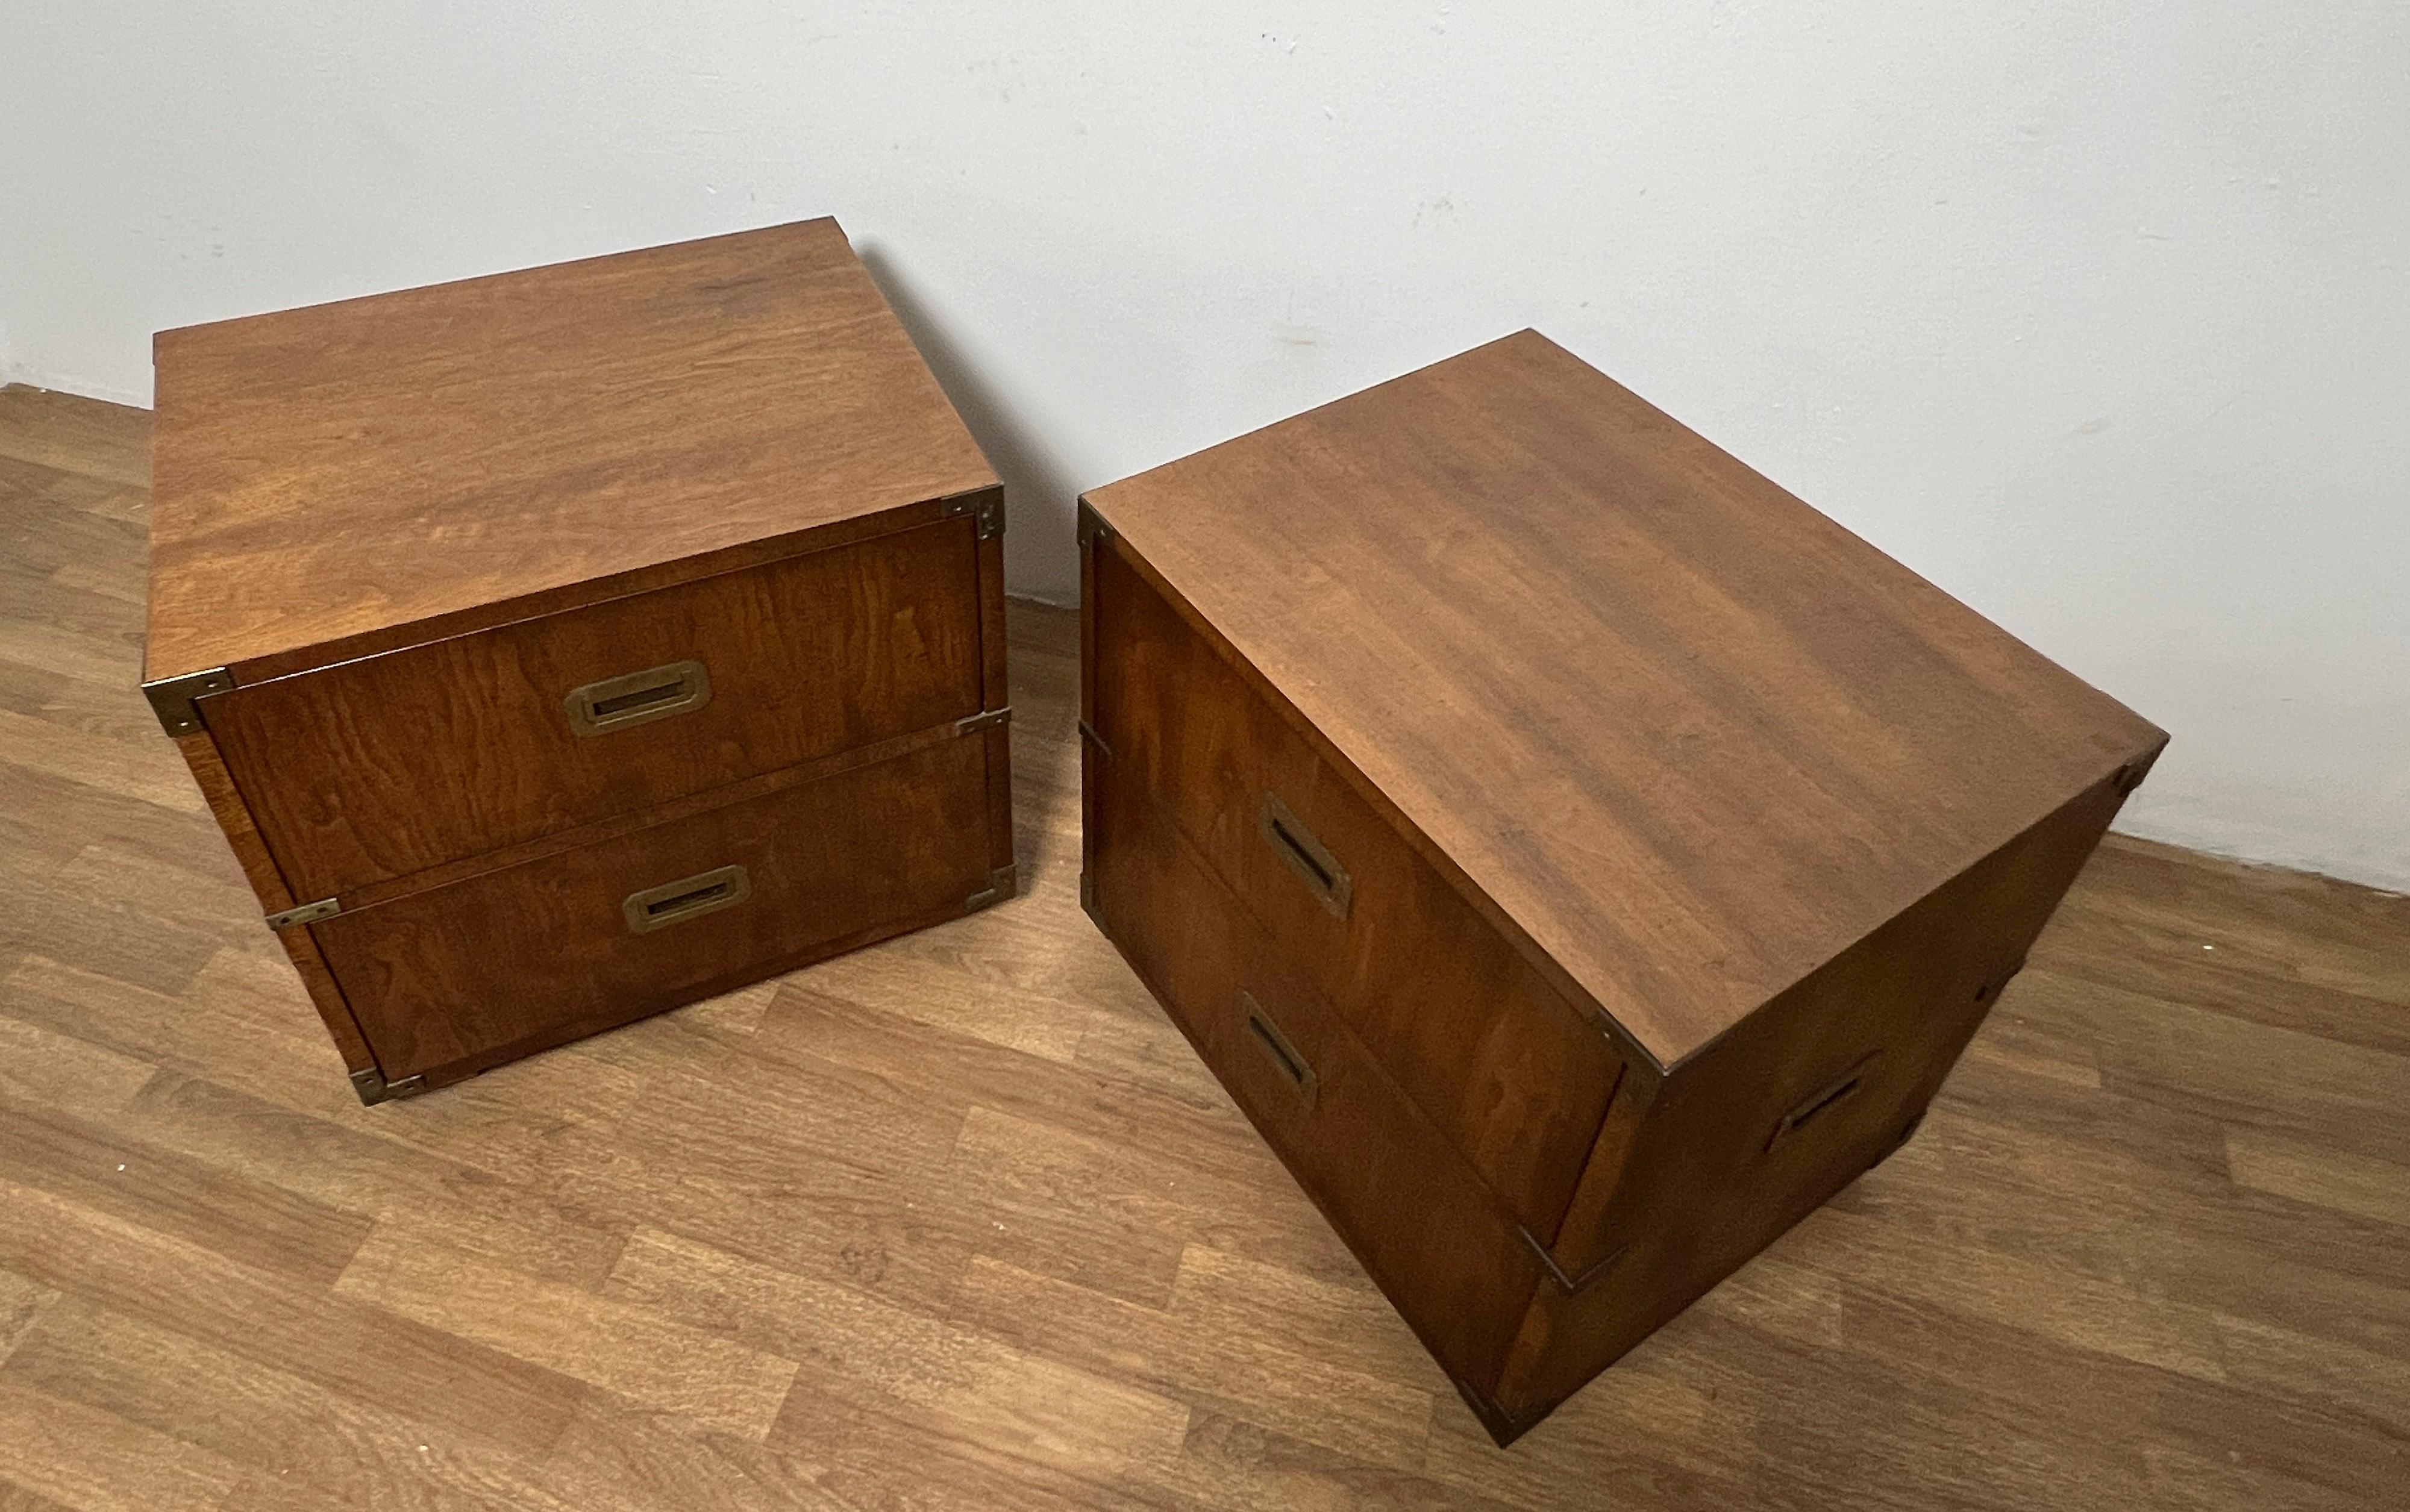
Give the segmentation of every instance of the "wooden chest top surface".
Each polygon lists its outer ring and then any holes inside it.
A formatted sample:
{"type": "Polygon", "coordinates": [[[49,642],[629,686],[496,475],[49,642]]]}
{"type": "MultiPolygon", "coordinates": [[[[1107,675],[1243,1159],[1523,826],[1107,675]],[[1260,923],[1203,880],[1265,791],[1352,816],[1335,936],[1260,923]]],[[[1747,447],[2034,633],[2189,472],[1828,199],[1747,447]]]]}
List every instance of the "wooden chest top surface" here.
{"type": "Polygon", "coordinates": [[[1527,331],[1089,494],[1099,515],[1479,889],[1664,1066],[1682,1060],[1875,927],[2164,738],[2157,730],[1536,333],[1527,331]]]}
{"type": "Polygon", "coordinates": [[[819,220],[160,333],[157,340],[148,680],[303,649],[994,485],[994,476],[833,219],[819,220]]]}

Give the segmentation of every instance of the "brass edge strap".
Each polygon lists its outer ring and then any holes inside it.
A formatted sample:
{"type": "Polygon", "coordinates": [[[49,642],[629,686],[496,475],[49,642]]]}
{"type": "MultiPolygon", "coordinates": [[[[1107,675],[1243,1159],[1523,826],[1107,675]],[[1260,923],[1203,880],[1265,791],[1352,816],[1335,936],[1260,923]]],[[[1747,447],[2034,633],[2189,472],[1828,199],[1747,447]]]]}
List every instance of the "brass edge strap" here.
{"type": "Polygon", "coordinates": [[[271,930],[280,930],[314,922],[336,915],[341,911],[339,898],[331,896],[266,915],[265,922],[271,930]]]}
{"type": "Polygon", "coordinates": [[[1578,1277],[1570,1276],[1560,1267],[1551,1254],[1526,1228],[1517,1223],[1517,1232],[1540,1259],[1550,1277],[1568,1294],[1578,1292],[1597,1279],[1600,1275],[1619,1261],[1629,1250],[1629,1244],[1619,1246],[1589,1268],[1578,1277]]]}

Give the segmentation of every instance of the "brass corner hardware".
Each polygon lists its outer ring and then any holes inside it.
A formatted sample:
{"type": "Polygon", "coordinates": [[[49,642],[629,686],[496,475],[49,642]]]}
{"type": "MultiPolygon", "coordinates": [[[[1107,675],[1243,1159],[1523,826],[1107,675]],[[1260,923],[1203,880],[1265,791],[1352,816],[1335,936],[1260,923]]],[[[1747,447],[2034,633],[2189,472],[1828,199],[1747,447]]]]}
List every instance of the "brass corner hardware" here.
{"type": "Polygon", "coordinates": [[[271,930],[279,930],[308,923],[337,915],[341,909],[337,897],[327,897],[267,915],[265,922],[271,930]]]}
{"type": "Polygon", "coordinates": [[[991,870],[988,887],[972,894],[965,900],[965,913],[977,911],[1009,898],[1017,893],[1017,864],[991,870]]]}
{"type": "Polygon", "coordinates": [[[975,539],[985,540],[1004,534],[1006,524],[1003,492],[1000,487],[990,487],[960,495],[944,502],[944,515],[949,517],[969,515],[975,519],[975,539]]]}
{"type": "Polygon", "coordinates": [[[996,709],[987,710],[958,720],[954,722],[954,730],[958,735],[970,734],[992,727],[1009,723],[1012,712],[1009,705],[996,709]]]}
{"type": "Polygon", "coordinates": [[[363,1105],[372,1106],[386,1101],[416,1096],[427,1090],[423,1074],[414,1074],[396,1082],[387,1083],[379,1069],[371,1069],[350,1072],[350,1080],[363,1105]]]}
{"type": "Polygon", "coordinates": [[[219,668],[141,683],[142,691],[167,734],[175,737],[200,732],[205,728],[194,703],[198,699],[229,691],[237,685],[227,670],[219,668]]]}
{"type": "Polygon", "coordinates": [[[1109,540],[1111,534],[1111,527],[1083,497],[1079,501],[1077,517],[1077,544],[1084,547],[1096,542],[1109,540]]]}

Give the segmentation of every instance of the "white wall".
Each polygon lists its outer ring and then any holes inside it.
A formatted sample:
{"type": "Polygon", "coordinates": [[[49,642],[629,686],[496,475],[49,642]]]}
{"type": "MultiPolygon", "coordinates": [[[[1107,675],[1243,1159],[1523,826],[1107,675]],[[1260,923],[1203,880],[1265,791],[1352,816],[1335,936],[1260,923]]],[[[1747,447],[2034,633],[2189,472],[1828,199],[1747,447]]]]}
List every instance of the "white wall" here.
{"type": "Polygon", "coordinates": [[[1154,6],[1035,0],[969,4],[361,4],[128,2],[13,7],[0,33],[0,355],[10,377],[140,402],[153,328],[833,211],[868,254],[1015,490],[1011,569],[1020,590],[1070,596],[1072,494],[1528,324],[1537,326],[2175,733],[2174,747],[2127,814],[2135,831],[2405,888],[2410,880],[2410,7],[2399,3],[1937,6],[1901,1],[1154,6]]]}

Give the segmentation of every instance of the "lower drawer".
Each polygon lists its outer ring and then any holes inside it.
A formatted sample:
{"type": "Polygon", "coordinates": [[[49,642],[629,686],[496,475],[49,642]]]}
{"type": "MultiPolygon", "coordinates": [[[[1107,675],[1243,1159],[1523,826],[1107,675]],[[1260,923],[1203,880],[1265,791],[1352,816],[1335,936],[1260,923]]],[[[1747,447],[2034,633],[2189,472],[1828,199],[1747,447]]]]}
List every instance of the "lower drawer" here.
{"type": "Polygon", "coordinates": [[[986,740],[954,737],[917,750],[335,916],[309,927],[387,1082],[423,1073],[437,1083],[959,912],[990,883],[986,740]]]}
{"type": "Polygon", "coordinates": [[[1086,841],[1091,911],[1216,1076],[1359,1258],[1372,1277],[1447,1370],[1484,1392],[1493,1389],[1542,1273],[1534,1253],[1454,1147],[1372,1059],[1340,1017],[1301,979],[1275,965],[1276,952],[1165,815],[1127,785],[1101,794],[1086,841]]]}

